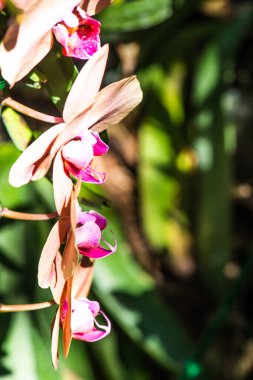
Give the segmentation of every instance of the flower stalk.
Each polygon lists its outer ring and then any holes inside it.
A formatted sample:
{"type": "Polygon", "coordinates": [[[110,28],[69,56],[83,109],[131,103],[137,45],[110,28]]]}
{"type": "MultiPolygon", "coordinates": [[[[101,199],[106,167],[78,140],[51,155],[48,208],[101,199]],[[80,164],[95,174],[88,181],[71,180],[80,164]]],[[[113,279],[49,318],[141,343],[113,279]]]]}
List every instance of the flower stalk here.
{"type": "Polygon", "coordinates": [[[10,97],[7,97],[2,101],[1,106],[5,106],[10,107],[18,112],[35,119],[45,122],[54,124],[63,122],[63,121],[62,117],[57,117],[45,114],[34,110],[14,100],[10,97]]]}
{"type": "Polygon", "coordinates": [[[57,212],[45,214],[37,214],[18,212],[10,210],[9,209],[4,207],[0,211],[0,218],[5,218],[19,220],[41,221],[44,221],[56,218],[58,217],[58,213],[57,212]]]}
{"type": "Polygon", "coordinates": [[[51,301],[40,302],[42,303],[26,304],[16,304],[10,305],[0,304],[0,313],[14,312],[31,311],[39,310],[50,307],[56,304],[54,300],[49,300],[51,301]]]}

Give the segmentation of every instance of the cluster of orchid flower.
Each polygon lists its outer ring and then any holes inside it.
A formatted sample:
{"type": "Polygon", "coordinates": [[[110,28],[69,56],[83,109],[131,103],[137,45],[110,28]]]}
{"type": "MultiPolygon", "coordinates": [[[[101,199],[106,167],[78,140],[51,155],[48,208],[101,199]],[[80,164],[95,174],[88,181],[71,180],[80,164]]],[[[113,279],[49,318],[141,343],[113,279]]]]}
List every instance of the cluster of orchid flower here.
{"type": "Polygon", "coordinates": [[[36,220],[58,218],[51,231],[42,251],[38,267],[38,284],[43,288],[50,287],[55,303],[59,305],[53,324],[52,335],[52,358],[55,369],[58,362],[58,343],[60,326],[62,330],[64,355],[67,356],[72,338],[90,342],[97,341],[110,333],[110,321],[100,308],[98,303],[87,298],[92,279],[95,260],[111,254],[116,251],[116,241],[112,245],[102,237],[102,232],[106,227],[107,219],[95,211],[83,212],[77,202],[82,181],[96,185],[101,184],[105,181],[105,173],[98,172],[93,166],[93,157],[103,155],[109,150],[98,134],[111,125],[117,124],[141,102],[142,94],[138,81],[134,76],[121,80],[106,87],[99,91],[108,57],[108,45],[100,47],[100,23],[91,17],[110,4],[111,0],[43,0],[14,0],[14,4],[22,11],[10,25],[0,47],[0,65],[2,77],[12,86],[26,75],[48,52],[52,45],[53,34],[62,45],[64,55],[88,60],[77,77],[67,97],[61,118],[43,114],[18,103],[10,98],[6,98],[2,103],[39,120],[54,123],[53,127],[49,128],[27,147],[11,168],[9,179],[10,184],[16,187],[22,186],[32,180],[38,180],[47,174],[50,167],[53,166],[52,177],[56,213],[34,215],[18,213],[6,209],[2,209],[2,216],[36,220]],[[105,321],[104,325],[99,324],[96,317],[101,314],[105,321]]]}

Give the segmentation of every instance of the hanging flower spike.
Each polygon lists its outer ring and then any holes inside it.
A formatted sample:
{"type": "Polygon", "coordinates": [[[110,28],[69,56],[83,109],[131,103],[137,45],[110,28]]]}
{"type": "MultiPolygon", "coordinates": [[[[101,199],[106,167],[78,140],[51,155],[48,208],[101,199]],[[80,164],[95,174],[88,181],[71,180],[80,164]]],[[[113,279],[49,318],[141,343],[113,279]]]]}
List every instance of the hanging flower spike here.
{"type": "Polygon", "coordinates": [[[107,224],[107,219],[100,214],[92,210],[88,212],[79,212],[78,217],[78,226],[75,233],[76,237],[76,243],[80,254],[86,256],[90,258],[97,259],[105,257],[115,252],[117,247],[116,241],[112,247],[107,241],[103,240],[105,244],[110,248],[106,249],[99,245],[102,237],[102,232],[105,228],[107,224]]]}
{"type": "Polygon", "coordinates": [[[57,24],[53,29],[54,34],[59,43],[63,46],[62,52],[66,56],[72,57],[80,59],[89,59],[100,47],[100,22],[92,18],[83,10],[79,7],[76,7],[73,11],[72,15],[76,18],[74,23],[71,26],[63,22],[57,24]]]}
{"type": "MultiPolygon", "coordinates": [[[[105,337],[109,334],[111,329],[111,325],[109,320],[105,314],[101,311],[99,303],[95,301],[91,301],[84,297],[76,299],[72,299],[71,310],[71,324],[72,338],[88,342],[94,342],[99,340],[105,337]],[[102,325],[97,322],[96,317],[100,314],[103,316],[106,322],[106,325],[102,325]]],[[[68,306],[66,302],[63,307],[63,311],[61,315],[61,323],[63,323],[67,312],[68,306]]]]}
{"type": "Polygon", "coordinates": [[[52,47],[53,43],[53,29],[57,38],[65,47],[66,55],[75,56],[82,59],[89,59],[100,46],[99,35],[100,23],[89,16],[100,11],[112,1],[98,0],[89,0],[85,1],[84,11],[80,7],[76,8],[81,1],[79,0],[18,0],[13,0],[14,5],[24,12],[17,16],[8,29],[0,45],[0,64],[1,74],[6,81],[12,86],[30,72],[48,53],[52,47]],[[68,44],[65,37],[67,35],[62,32],[62,27],[69,31],[73,30],[76,33],[68,33],[69,40],[68,44]],[[79,26],[79,21],[78,17],[82,19],[79,26]],[[77,43],[76,50],[73,45],[77,43]]]}

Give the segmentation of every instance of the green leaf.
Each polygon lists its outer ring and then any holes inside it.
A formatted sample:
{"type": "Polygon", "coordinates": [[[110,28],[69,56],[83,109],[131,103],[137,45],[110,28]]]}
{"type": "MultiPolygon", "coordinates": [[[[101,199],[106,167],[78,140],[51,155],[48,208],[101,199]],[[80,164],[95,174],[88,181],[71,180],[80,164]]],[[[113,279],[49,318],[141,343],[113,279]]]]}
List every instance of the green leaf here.
{"type": "Polygon", "coordinates": [[[154,1],[146,0],[135,0],[130,2],[118,3],[113,4],[109,7],[101,14],[100,19],[102,23],[103,29],[105,32],[118,31],[120,32],[125,31],[130,31],[149,28],[162,22],[171,17],[172,13],[172,0],[158,0],[154,1]]]}
{"type": "Polygon", "coordinates": [[[141,214],[144,230],[149,240],[154,247],[162,249],[166,246],[168,231],[167,224],[169,217],[169,210],[174,207],[178,197],[179,187],[178,183],[168,172],[168,168],[171,167],[174,156],[174,151],[171,143],[171,139],[167,131],[163,129],[161,124],[156,119],[150,118],[144,122],[141,126],[139,134],[139,144],[140,158],[139,167],[141,214]]]}
{"type": "Polygon", "coordinates": [[[22,116],[12,109],[8,107],[2,112],[2,119],[5,126],[10,137],[17,148],[22,151],[27,147],[32,137],[32,132],[29,127],[25,120],[22,116]]]}
{"type": "Polygon", "coordinates": [[[221,66],[220,61],[219,50],[216,44],[211,44],[207,46],[207,47],[201,57],[199,63],[197,67],[195,79],[195,90],[193,97],[196,103],[198,104],[205,101],[210,95],[217,85],[220,78],[221,72],[221,66]]]}
{"type": "Polygon", "coordinates": [[[41,74],[47,79],[45,86],[50,96],[52,101],[57,107],[61,112],[63,108],[67,94],[70,89],[78,73],[76,68],[73,64],[70,58],[62,56],[61,52],[58,50],[60,46],[56,45],[55,46],[46,57],[39,65],[39,69],[41,74]]]}
{"type": "Polygon", "coordinates": [[[24,186],[19,188],[15,188],[8,184],[8,177],[10,169],[12,165],[19,156],[17,149],[10,143],[2,143],[0,146],[0,166],[1,170],[0,173],[0,201],[2,206],[7,207],[11,209],[14,209],[21,206],[26,203],[30,203],[31,199],[31,196],[27,186],[24,186]]]}
{"type": "Polygon", "coordinates": [[[3,363],[6,368],[10,370],[10,374],[3,377],[4,380],[18,380],[22,379],[31,380],[39,380],[36,369],[36,365],[34,353],[34,348],[32,342],[32,331],[30,322],[29,317],[27,313],[16,313],[13,317],[9,335],[4,344],[4,349],[7,353],[7,356],[3,359],[3,363]]]}

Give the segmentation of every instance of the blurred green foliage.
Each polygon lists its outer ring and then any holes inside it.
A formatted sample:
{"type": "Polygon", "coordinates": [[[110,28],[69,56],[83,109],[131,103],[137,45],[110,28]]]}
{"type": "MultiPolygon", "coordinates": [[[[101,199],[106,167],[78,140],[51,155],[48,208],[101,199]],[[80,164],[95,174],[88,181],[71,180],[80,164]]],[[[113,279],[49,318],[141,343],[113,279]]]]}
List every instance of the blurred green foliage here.
{"type": "MultiPolygon", "coordinates": [[[[102,39],[111,44],[110,60],[104,83],[108,83],[134,73],[139,77],[144,93],[144,99],[138,110],[128,117],[124,124],[109,132],[110,151],[104,165],[109,168],[106,188],[83,185],[80,195],[84,207],[98,209],[106,216],[118,242],[118,250],[115,255],[97,262],[91,298],[98,300],[112,320],[112,334],[105,340],[91,344],[73,342],[69,358],[61,361],[57,373],[52,369],[50,359],[50,328],[55,310],[43,310],[32,313],[1,314],[0,342],[1,346],[0,377],[7,380],[87,379],[119,380],[190,379],[248,380],[253,377],[253,310],[251,304],[253,285],[251,278],[253,267],[252,250],[253,194],[252,183],[253,163],[252,159],[253,49],[252,26],[253,5],[250,1],[214,0],[117,0],[98,16],[102,24],[102,39]]],[[[38,288],[36,274],[39,255],[51,226],[49,222],[32,223],[1,220],[0,237],[0,303],[36,302],[49,299],[50,294],[38,288]]],[[[44,127],[5,109],[2,114],[0,142],[0,200],[3,207],[30,212],[54,212],[51,183],[47,178],[15,190],[7,184],[10,167],[32,136],[38,134],[44,127]]],[[[82,64],[61,56],[60,48],[56,43],[54,48],[34,72],[10,90],[5,87],[3,95],[10,95],[35,109],[46,108],[47,113],[56,113],[62,109],[66,95],[82,64]]],[[[0,33],[5,30],[8,16],[2,12],[0,33]]],[[[113,239],[109,230],[107,240],[113,239]]]]}

